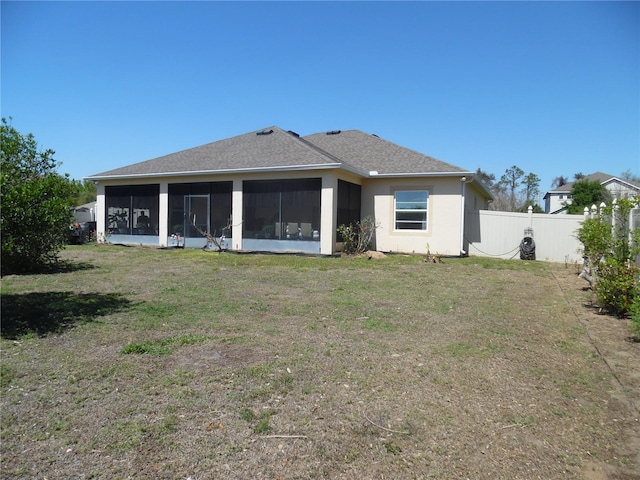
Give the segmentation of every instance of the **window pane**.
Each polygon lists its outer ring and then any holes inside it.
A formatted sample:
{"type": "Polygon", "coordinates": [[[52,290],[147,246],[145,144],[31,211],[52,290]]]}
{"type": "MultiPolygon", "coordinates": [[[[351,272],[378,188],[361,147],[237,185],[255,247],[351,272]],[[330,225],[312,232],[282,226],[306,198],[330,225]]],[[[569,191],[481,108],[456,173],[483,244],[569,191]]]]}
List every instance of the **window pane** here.
{"type": "Polygon", "coordinates": [[[396,193],[396,209],[426,209],[427,201],[427,191],[400,191],[396,193]]]}
{"type": "Polygon", "coordinates": [[[426,222],[426,211],[399,211],[396,215],[396,221],[413,221],[426,222]]]}
{"type": "Polygon", "coordinates": [[[396,222],[396,229],[399,230],[426,230],[426,222],[396,222]]]}

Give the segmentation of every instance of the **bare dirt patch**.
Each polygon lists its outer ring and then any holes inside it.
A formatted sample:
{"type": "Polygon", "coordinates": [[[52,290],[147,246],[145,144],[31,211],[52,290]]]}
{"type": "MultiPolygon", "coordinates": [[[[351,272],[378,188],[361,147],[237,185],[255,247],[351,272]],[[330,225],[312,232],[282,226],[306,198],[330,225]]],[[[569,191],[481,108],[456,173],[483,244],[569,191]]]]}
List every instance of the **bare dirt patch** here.
{"type": "Polygon", "coordinates": [[[420,257],[391,256],[373,262],[363,258],[305,258],[85,246],[66,250],[67,259],[93,266],[56,275],[3,277],[1,291],[23,306],[20,295],[42,293],[61,302],[74,301],[74,295],[113,295],[123,300],[119,307],[76,322],[67,304],[56,304],[56,312],[64,312],[56,330],[44,336],[27,334],[2,341],[2,466],[2,478],[139,478],[196,479],[311,478],[634,479],[638,479],[638,344],[629,343],[627,324],[589,309],[589,293],[571,268],[534,262],[446,258],[442,264],[424,263],[420,257]],[[171,349],[153,354],[122,354],[125,345],[170,342],[171,349]]]}

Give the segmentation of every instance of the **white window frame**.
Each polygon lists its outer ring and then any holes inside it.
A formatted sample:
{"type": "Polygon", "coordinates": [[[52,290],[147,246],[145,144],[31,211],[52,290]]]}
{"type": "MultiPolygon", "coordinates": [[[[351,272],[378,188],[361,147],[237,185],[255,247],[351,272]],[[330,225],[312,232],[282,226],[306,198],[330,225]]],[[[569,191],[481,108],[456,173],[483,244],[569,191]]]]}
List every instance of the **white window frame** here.
{"type": "MultiPolygon", "coordinates": [[[[429,217],[428,213],[429,205],[429,189],[417,189],[399,189],[394,191],[394,211],[393,224],[395,232],[427,232],[429,227],[429,217]],[[399,208],[398,203],[398,194],[412,194],[410,193],[421,194],[425,194],[426,198],[424,202],[424,208],[399,208]],[[402,213],[407,212],[415,213],[419,212],[424,214],[424,220],[398,220],[398,213],[402,213]],[[398,228],[398,223],[413,224],[422,223],[423,227],[418,229],[414,228],[398,228]]],[[[412,202],[403,202],[407,204],[412,202]]]]}

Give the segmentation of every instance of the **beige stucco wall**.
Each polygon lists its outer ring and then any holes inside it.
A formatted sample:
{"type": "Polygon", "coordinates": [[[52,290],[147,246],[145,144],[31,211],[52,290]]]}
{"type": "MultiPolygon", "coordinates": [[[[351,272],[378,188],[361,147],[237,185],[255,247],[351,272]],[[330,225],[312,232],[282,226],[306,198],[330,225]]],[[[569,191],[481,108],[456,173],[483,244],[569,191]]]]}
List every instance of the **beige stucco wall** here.
{"type": "Polygon", "coordinates": [[[461,200],[462,183],[459,178],[447,178],[431,177],[429,178],[408,178],[368,179],[363,184],[363,195],[362,216],[373,215],[379,227],[376,231],[375,248],[381,252],[426,253],[427,249],[434,253],[445,255],[460,255],[460,250],[462,205],[461,200]],[[394,231],[394,191],[399,190],[419,190],[424,189],[429,190],[428,215],[428,226],[426,232],[394,231]]]}

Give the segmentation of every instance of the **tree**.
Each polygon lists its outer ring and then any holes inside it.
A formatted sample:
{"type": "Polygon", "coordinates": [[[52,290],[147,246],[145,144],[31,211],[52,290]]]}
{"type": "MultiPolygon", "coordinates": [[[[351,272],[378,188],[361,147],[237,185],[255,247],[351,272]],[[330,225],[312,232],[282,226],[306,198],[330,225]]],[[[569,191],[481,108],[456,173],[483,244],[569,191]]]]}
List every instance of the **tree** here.
{"type": "Polygon", "coordinates": [[[552,188],[558,188],[568,183],[568,178],[561,175],[559,176],[554,178],[551,185],[552,188]]]}
{"type": "Polygon", "coordinates": [[[495,175],[491,173],[485,172],[480,168],[478,168],[476,172],[476,176],[481,183],[485,185],[488,189],[492,189],[494,185],[496,179],[495,175]]]}
{"type": "Polygon", "coordinates": [[[591,181],[587,179],[576,181],[571,191],[571,203],[566,205],[566,211],[570,214],[579,214],[583,213],[585,207],[589,208],[593,205],[599,206],[601,202],[610,203],[610,197],[609,193],[603,185],[596,181],[591,181]]]}
{"type": "Polygon", "coordinates": [[[621,173],[622,178],[629,181],[636,182],[640,182],[640,176],[636,175],[629,169],[627,169],[621,173]]]}
{"type": "Polygon", "coordinates": [[[522,211],[526,212],[529,206],[533,207],[535,212],[539,213],[543,212],[542,208],[537,204],[537,198],[539,195],[540,178],[534,173],[530,173],[525,176],[525,171],[514,165],[505,171],[505,174],[496,182],[496,175],[486,172],[478,168],[475,175],[491,192],[494,198],[490,205],[490,209],[496,211],[522,211]],[[519,191],[517,188],[524,187],[519,191]]]}
{"type": "Polygon", "coordinates": [[[540,184],[540,178],[534,173],[530,173],[523,178],[525,179],[521,182],[524,187],[523,191],[525,198],[525,206],[527,207],[530,205],[537,205],[537,198],[540,192],[539,188],[540,184]]]}
{"type": "Polygon", "coordinates": [[[500,182],[506,189],[509,195],[509,210],[514,212],[517,208],[517,203],[516,192],[518,188],[521,184],[521,179],[524,175],[524,171],[518,167],[514,165],[506,170],[505,174],[501,178],[500,182]]]}
{"type": "Polygon", "coordinates": [[[78,189],[78,193],[74,201],[74,206],[84,205],[95,201],[97,197],[97,190],[96,186],[93,181],[87,180],[82,181],[76,180],[72,180],[78,189]]]}
{"type": "Polygon", "coordinates": [[[77,186],[66,176],[59,175],[56,170],[59,165],[53,158],[54,152],[51,148],[40,152],[33,134],[22,135],[2,117],[0,128],[0,194],[2,209],[0,218],[1,242],[1,255],[3,274],[10,273],[36,271],[51,265],[58,259],[57,255],[67,241],[70,221],[72,221],[71,200],[77,193],[77,186]]]}

